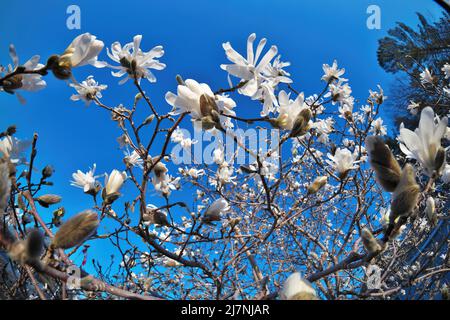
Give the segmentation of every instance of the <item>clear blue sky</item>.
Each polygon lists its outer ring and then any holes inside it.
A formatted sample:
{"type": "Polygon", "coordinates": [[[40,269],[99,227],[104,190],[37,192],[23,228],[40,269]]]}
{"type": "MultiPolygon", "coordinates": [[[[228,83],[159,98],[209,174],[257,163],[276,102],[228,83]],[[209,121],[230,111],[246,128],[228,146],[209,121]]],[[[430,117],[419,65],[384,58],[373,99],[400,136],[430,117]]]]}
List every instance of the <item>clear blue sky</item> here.
{"type": "MultiPolygon", "coordinates": [[[[413,26],[417,25],[416,11],[431,19],[438,17],[441,9],[433,1],[417,0],[347,0],[343,1],[327,0],[271,0],[188,1],[184,0],[160,1],[63,1],[59,0],[19,1],[2,1],[0,15],[0,64],[9,64],[8,45],[14,43],[22,63],[35,54],[40,54],[44,61],[50,54],[61,53],[74,37],[83,32],[90,32],[109,45],[114,41],[129,42],[135,34],[143,34],[142,49],[147,50],[161,43],[166,52],[161,61],[168,65],[163,72],[155,72],[158,82],[152,85],[144,82],[146,91],[160,110],[170,109],[163,97],[168,90],[174,91],[176,84],[174,78],[176,74],[210,84],[213,90],[227,86],[226,74],[218,66],[226,61],[221,44],[229,40],[239,52],[244,52],[247,36],[253,32],[277,46],[284,59],[291,62],[290,71],[295,82],[295,87],[308,95],[321,91],[322,64],[338,60],[340,66],[345,68],[356,99],[364,100],[369,89],[381,84],[386,89],[393,78],[377,65],[376,56],[377,42],[397,20],[413,26]],[[67,30],[66,25],[66,9],[72,3],[81,7],[81,30],[67,30]],[[366,29],[366,8],[374,3],[381,8],[381,30],[366,29]]],[[[73,102],[68,99],[74,91],[63,82],[48,76],[46,89],[37,93],[25,93],[28,103],[23,107],[14,96],[0,93],[0,128],[16,123],[19,130],[18,137],[30,138],[35,131],[39,133],[37,167],[52,164],[56,170],[54,191],[62,195],[69,215],[79,212],[92,204],[82,192],[68,184],[75,169],[85,170],[96,161],[99,173],[109,172],[114,168],[122,168],[122,153],[115,142],[119,132],[115,124],[108,120],[110,115],[92,105],[87,109],[82,102],[73,102]]],[[[104,102],[109,105],[130,104],[137,90],[129,83],[119,87],[118,79],[110,76],[110,70],[87,66],[74,70],[75,77],[80,80],[93,73],[100,82],[110,85],[104,96],[104,102]]],[[[238,100],[237,112],[245,115],[254,104],[248,100],[238,100]]],[[[101,55],[102,61],[107,59],[105,50],[101,55]]]]}

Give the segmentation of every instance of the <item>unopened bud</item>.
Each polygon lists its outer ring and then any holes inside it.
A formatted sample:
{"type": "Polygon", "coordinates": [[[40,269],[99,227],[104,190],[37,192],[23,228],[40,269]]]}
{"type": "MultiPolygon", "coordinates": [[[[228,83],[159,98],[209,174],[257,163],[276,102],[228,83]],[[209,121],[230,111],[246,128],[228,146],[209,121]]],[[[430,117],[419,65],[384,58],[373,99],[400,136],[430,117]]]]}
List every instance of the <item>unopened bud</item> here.
{"type": "Polygon", "coordinates": [[[432,226],[434,226],[436,225],[438,220],[437,217],[436,211],[435,202],[434,198],[430,196],[430,197],[427,198],[425,211],[427,218],[432,226]]]}
{"type": "Polygon", "coordinates": [[[317,193],[320,189],[326,185],[327,181],[327,176],[320,176],[315,179],[312,184],[310,184],[307,188],[307,190],[309,194],[313,194],[317,193]]]}
{"type": "Polygon", "coordinates": [[[165,213],[155,208],[150,208],[148,207],[143,215],[143,221],[148,224],[154,224],[162,226],[169,226],[169,221],[168,223],[167,217],[165,213]]]}
{"type": "Polygon", "coordinates": [[[44,179],[47,178],[51,177],[53,174],[54,170],[52,166],[48,165],[42,170],[42,176],[44,179]]]}
{"type": "Polygon", "coordinates": [[[309,122],[311,118],[312,114],[310,110],[307,108],[301,111],[297,116],[297,117],[294,122],[292,130],[289,136],[292,137],[297,137],[305,135],[309,130],[310,128],[309,122]]]}
{"type": "Polygon", "coordinates": [[[10,173],[8,162],[0,158],[0,213],[1,213],[5,210],[7,206],[11,188],[10,173]]]}
{"type": "Polygon", "coordinates": [[[49,206],[60,202],[62,198],[58,195],[52,194],[45,194],[47,195],[43,195],[37,198],[36,199],[41,206],[45,208],[48,208],[49,206]]]}
{"type": "Polygon", "coordinates": [[[440,147],[437,152],[436,154],[435,161],[435,165],[434,169],[440,174],[444,166],[446,158],[446,152],[444,148],[442,147],[440,147]]]}
{"type": "Polygon", "coordinates": [[[87,210],[76,215],[63,224],[59,229],[54,238],[52,244],[54,248],[68,249],[82,244],[90,237],[95,233],[99,224],[98,215],[94,212],[90,210],[87,210]]]}
{"type": "Polygon", "coordinates": [[[47,64],[47,68],[52,70],[53,73],[55,77],[61,80],[66,80],[72,77],[71,67],[70,64],[68,64],[62,61],[59,56],[55,55],[53,55],[48,59],[47,64]]]}
{"type": "Polygon", "coordinates": [[[363,228],[361,232],[361,236],[364,247],[369,254],[372,254],[380,252],[382,250],[382,246],[380,245],[378,241],[373,235],[371,231],[367,228],[363,228]]]}
{"type": "Polygon", "coordinates": [[[42,253],[44,245],[44,239],[42,234],[39,230],[35,229],[28,234],[26,241],[26,245],[27,255],[29,259],[33,259],[34,260],[39,259],[39,258],[42,253]]]}
{"type": "Polygon", "coordinates": [[[382,138],[378,136],[371,136],[366,138],[366,147],[369,154],[370,162],[371,166],[375,172],[377,181],[385,190],[389,192],[393,192],[397,186],[400,180],[401,172],[401,168],[388,146],[384,142],[382,138]]]}
{"type": "Polygon", "coordinates": [[[185,83],[182,77],[180,76],[182,75],[176,75],[176,80],[179,85],[185,85],[185,83]]]}
{"type": "Polygon", "coordinates": [[[413,168],[410,164],[406,164],[402,171],[399,183],[393,193],[393,198],[391,204],[391,221],[395,220],[399,216],[405,217],[409,216],[417,204],[420,191],[420,187],[416,182],[415,173],[413,168]]]}

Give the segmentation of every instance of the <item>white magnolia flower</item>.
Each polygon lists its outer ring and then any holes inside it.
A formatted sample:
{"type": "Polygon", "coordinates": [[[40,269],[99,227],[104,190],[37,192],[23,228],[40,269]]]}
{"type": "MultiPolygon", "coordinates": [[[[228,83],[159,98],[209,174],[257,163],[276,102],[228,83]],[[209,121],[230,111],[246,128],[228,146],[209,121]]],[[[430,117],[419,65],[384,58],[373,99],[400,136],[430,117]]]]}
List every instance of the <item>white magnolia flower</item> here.
{"type": "Polygon", "coordinates": [[[116,77],[122,77],[123,75],[127,75],[127,77],[121,80],[119,84],[125,83],[128,79],[132,79],[136,78],[139,83],[142,78],[146,78],[150,82],[156,82],[156,79],[150,69],[162,70],[167,66],[156,59],[164,56],[164,51],[162,46],[156,46],[146,53],[140,49],[141,39],[142,41],[142,35],[137,35],[133,38],[133,42],[127,43],[122,47],[120,43],[116,41],[111,46],[111,50],[107,49],[108,56],[114,61],[120,64],[120,66],[113,66],[108,64],[108,66],[114,69],[120,70],[116,72],[112,72],[112,75],[116,77]]]}
{"type": "Polygon", "coordinates": [[[273,61],[272,63],[267,64],[266,68],[264,69],[263,69],[262,73],[265,77],[269,78],[273,78],[278,84],[278,82],[285,83],[292,83],[292,80],[289,78],[290,74],[282,68],[290,66],[290,62],[282,62],[281,59],[281,55],[278,55],[273,61]]]}
{"type": "Polygon", "coordinates": [[[372,121],[371,126],[371,131],[374,135],[378,135],[382,136],[387,134],[387,130],[386,126],[383,125],[383,119],[381,118],[377,118],[376,120],[372,121]]]}
{"type": "Polygon", "coordinates": [[[82,188],[85,193],[86,193],[93,190],[97,187],[98,183],[95,179],[99,177],[94,175],[96,168],[96,164],[94,164],[92,168],[88,172],[84,173],[78,169],[77,172],[72,174],[73,181],[72,179],[71,184],[71,185],[80,188],[82,188]]]}
{"type": "Polygon", "coordinates": [[[171,141],[173,142],[181,145],[183,149],[187,150],[191,150],[191,147],[192,145],[197,143],[198,141],[194,139],[194,140],[185,136],[183,130],[182,130],[179,128],[178,128],[172,133],[171,137],[171,141]]]}
{"type": "Polygon", "coordinates": [[[59,64],[71,67],[76,67],[85,65],[90,64],[98,68],[101,68],[106,66],[105,62],[98,61],[98,56],[105,44],[101,41],[96,39],[96,36],[94,36],[89,33],[85,33],[76,37],[72,42],[66,49],[59,59],[59,64]]]}
{"type": "MultiPolygon", "coordinates": [[[[224,161],[220,166],[216,174],[216,177],[219,182],[220,185],[222,185],[234,182],[235,176],[233,176],[233,172],[234,172],[233,166],[231,166],[226,162],[224,161]]],[[[213,185],[217,185],[214,182],[213,185]]]]}
{"type": "Polygon", "coordinates": [[[284,300],[313,300],[318,298],[316,292],[309,281],[303,278],[299,272],[295,272],[289,276],[286,280],[280,293],[280,298],[284,300]]]}
{"type": "Polygon", "coordinates": [[[335,152],[334,156],[329,153],[327,155],[330,160],[325,161],[334,168],[338,172],[340,177],[345,177],[349,170],[357,168],[355,158],[351,151],[345,148],[343,149],[338,148],[335,152]]]}
{"type": "MultiPolygon", "coordinates": [[[[9,93],[16,93],[16,90],[33,91],[37,91],[42,89],[46,87],[46,82],[42,78],[41,74],[21,74],[12,77],[8,79],[4,80],[3,84],[0,88],[0,91],[5,91],[9,93]]],[[[39,63],[40,56],[36,55],[23,64],[23,67],[28,71],[33,71],[41,69],[45,66],[39,63]]],[[[9,48],[9,53],[12,60],[13,64],[8,65],[7,69],[8,73],[12,72],[20,65],[18,56],[15,49],[14,45],[11,44],[9,48]]],[[[23,100],[19,94],[19,98],[22,102],[23,100]]],[[[2,71],[0,68],[0,72],[2,71]]]]}
{"type": "Polygon", "coordinates": [[[316,131],[318,136],[317,140],[321,143],[328,143],[329,139],[329,134],[333,132],[333,129],[334,121],[332,117],[330,117],[326,119],[319,119],[311,125],[316,131]]]}
{"type": "Polygon", "coordinates": [[[198,179],[201,176],[205,174],[205,173],[204,169],[196,170],[198,169],[193,168],[187,169],[189,168],[180,168],[178,169],[181,174],[185,176],[189,176],[194,179],[198,179]]]}
{"type": "Polygon", "coordinates": [[[300,93],[295,100],[290,99],[290,94],[287,94],[284,90],[280,90],[278,97],[279,109],[279,114],[276,120],[278,127],[287,130],[292,130],[296,119],[300,112],[304,109],[309,108],[304,101],[304,94],[300,93]]]}
{"type": "Polygon", "coordinates": [[[160,161],[153,167],[152,172],[153,174],[152,183],[156,191],[157,191],[166,196],[170,195],[171,191],[179,188],[179,182],[180,178],[173,178],[168,174],[168,170],[165,164],[160,161]]]}
{"type": "Polygon", "coordinates": [[[338,81],[338,82],[330,84],[329,88],[329,92],[325,95],[325,97],[329,97],[331,96],[333,101],[332,102],[334,105],[337,101],[338,102],[342,104],[348,104],[352,106],[353,108],[353,104],[350,99],[352,91],[350,85],[349,87],[348,83],[343,83],[342,79],[338,81]]]}
{"type": "Polygon", "coordinates": [[[224,150],[222,146],[218,146],[213,152],[213,160],[216,164],[220,165],[224,162],[225,158],[224,150]]]}
{"type": "Polygon", "coordinates": [[[446,133],[448,120],[446,116],[440,120],[436,115],[437,124],[436,124],[434,111],[431,107],[427,107],[422,110],[420,119],[419,126],[414,132],[401,126],[400,129],[400,135],[398,139],[400,143],[400,150],[409,158],[413,158],[420,162],[430,177],[436,169],[437,170],[435,161],[440,147],[441,147],[441,140],[446,133]]]}
{"type": "Polygon", "coordinates": [[[131,153],[128,149],[124,151],[125,156],[124,159],[125,164],[130,167],[137,167],[142,168],[143,166],[143,160],[135,149],[131,153]]]}
{"type": "Polygon", "coordinates": [[[5,157],[9,158],[12,163],[17,164],[21,164],[25,162],[25,157],[21,154],[31,145],[31,141],[22,141],[14,137],[10,136],[5,136],[0,142],[0,153],[5,157]]]}
{"type": "MultiPolygon", "coordinates": [[[[177,90],[177,95],[171,92],[167,92],[165,97],[168,104],[174,107],[172,114],[178,114],[182,112],[189,112],[193,120],[199,120],[209,115],[209,110],[201,110],[200,101],[201,96],[205,95],[213,99],[218,111],[228,115],[235,116],[233,109],[237,104],[229,97],[222,95],[215,95],[207,84],[198,82],[192,79],[187,79],[184,85],[178,85],[177,90]]],[[[232,127],[231,121],[228,117],[220,116],[222,126],[227,127],[232,127]]]]}
{"type": "Polygon", "coordinates": [[[444,74],[445,75],[445,79],[449,79],[450,77],[450,65],[449,63],[445,63],[441,70],[444,74]]]}
{"type": "Polygon", "coordinates": [[[105,174],[105,196],[117,194],[125,181],[127,179],[127,175],[125,171],[121,172],[115,169],[111,171],[111,175],[105,174]]]}
{"type": "Polygon", "coordinates": [[[387,96],[384,95],[384,91],[380,85],[377,85],[377,86],[379,90],[378,92],[369,89],[369,99],[370,99],[376,102],[374,103],[380,104],[385,100],[387,99],[387,96]]]}
{"type": "Polygon", "coordinates": [[[203,216],[203,220],[206,222],[217,221],[221,219],[221,214],[229,210],[230,208],[228,203],[225,199],[221,198],[219,199],[214,201],[206,210],[203,216]]]}
{"type": "Polygon", "coordinates": [[[78,94],[73,94],[70,99],[73,101],[83,100],[88,106],[94,98],[101,98],[102,96],[101,92],[107,88],[107,85],[99,85],[97,81],[95,81],[92,75],[85,80],[80,83],[71,83],[70,86],[74,88],[78,94]]]}
{"type": "Polygon", "coordinates": [[[420,107],[420,103],[417,103],[411,100],[409,105],[407,107],[408,111],[413,115],[417,115],[420,107]]]}
{"type": "Polygon", "coordinates": [[[252,33],[248,38],[247,43],[247,57],[245,58],[233,49],[229,42],[224,43],[223,46],[228,59],[234,64],[222,64],[221,68],[230,74],[246,82],[239,90],[240,93],[248,96],[252,96],[258,91],[260,81],[263,77],[262,72],[266,70],[267,66],[276,55],[278,50],[276,46],[272,46],[260,60],[259,59],[267,41],[265,38],[261,39],[257,47],[256,52],[254,52],[253,44],[256,38],[256,34],[252,33]]]}
{"type": "Polygon", "coordinates": [[[347,81],[348,80],[340,77],[345,73],[345,68],[339,69],[338,68],[337,62],[338,61],[334,60],[332,66],[330,66],[327,64],[323,64],[323,68],[324,74],[321,79],[325,81],[325,82],[329,82],[331,80],[337,80],[339,79],[343,81],[347,81]]]}
{"type": "Polygon", "coordinates": [[[434,79],[432,74],[427,67],[424,71],[420,73],[420,79],[422,84],[432,84],[434,79]]]}

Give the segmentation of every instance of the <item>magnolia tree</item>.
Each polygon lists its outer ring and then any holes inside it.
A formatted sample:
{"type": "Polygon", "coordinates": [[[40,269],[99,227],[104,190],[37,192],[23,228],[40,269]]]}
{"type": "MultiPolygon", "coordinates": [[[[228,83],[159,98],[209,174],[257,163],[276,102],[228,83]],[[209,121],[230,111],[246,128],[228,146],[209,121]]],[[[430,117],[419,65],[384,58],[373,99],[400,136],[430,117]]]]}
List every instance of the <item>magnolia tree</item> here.
{"type": "MultiPolygon", "coordinates": [[[[334,61],[332,65],[324,64],[321,89],[307,96],[296,87],[286,70],[291,64],[281,61],[276,45],[266,49],[266,39],[261,39],[254,49],[255,33],[248,37],[246,55],[240,55],[228,41],[222,45],[229,63],[219,66],[228,74],[229,88],[213,90],[208,84],[178,77],[165,97],[168,105],[154,105],[144,86],[157,82],[153,70],[164,70],[162,45],[147,51],[141,49],[142,35],[123,45],[115,41],[107,51],[108,61],[102,61],[100,56],[104,43],[88,32],[79,36],[61,54],[50,56],[44,66],[37,55],[21,65],[12,45],[10,49],[12,64],[1,70],[0,89],[21,99],[20,92],[45,89],[44,77],[50,74],[68,82],[74,93],[70,99],[105,109],[105,118],[117,123],[117,141],[124,150],[123,166],[109,173],[96,175],[96,165],[75,171],[71,184],[75,192],[86,193],[85,211],[77,214],[59,205],[65,201],[53,190],[52,167],[35,168],[38,136],[18,140],[14,125],[4,130],[0,144],[0,247],[3,252],[2,261],[1,295],[5,298],[54,299],[68,298],[199,299],[349,299],[438,298],[447,296],[449,258],[447,186],[450,181],[450,167],[446,162],[447,118],[438,119],[431,107],[422,108],[418,128],[401,128],[396,141],[388,147],[385,140],[387,130],[379,113],[385,99],[382,88],[370,90],[366,102],[357,105],[343,70],[334,61]],[[131,107],[104,102],[108,89],[90,76],[80,83],[74,78],[77,68],[89,65],[104,70],[111,68],[113,77],[121,78],[120,83],[135,87],[136,95],[131,107]],[[102,257],[93,263],[90,274],[85,269],[85,263],[71,259],[75,252],[85,253],[89,246],[111,246],[119,258],[102,257]],[[251,116],[245,116],[233,99],[239,94],[261,105],[251,116]],[[121,192],[123,184],[133,185],[130,201],[124,202],[121,192]]],[[[439,82],[425,69],[419,81],[437,94],[449,94],[450,64],[444,64],[439,82]]]]}

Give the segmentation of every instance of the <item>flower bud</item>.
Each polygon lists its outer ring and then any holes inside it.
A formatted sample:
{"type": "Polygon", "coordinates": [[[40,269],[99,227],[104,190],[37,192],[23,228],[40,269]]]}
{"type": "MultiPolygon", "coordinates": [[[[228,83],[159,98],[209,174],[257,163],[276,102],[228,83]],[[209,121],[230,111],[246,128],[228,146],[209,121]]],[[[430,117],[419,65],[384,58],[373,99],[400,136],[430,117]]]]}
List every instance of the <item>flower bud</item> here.
{"type": "Polygon", "coordinates": [[[218,111],[218,108],[214,98],[210,97],[209,95],[203,94],[202,94],[199,99],[201,114],[204,116],[212,115],[212,112],[213,110],[218,111]]]}
{"type": "Polygon", "coordinates": [[[309,124],[312,114],[310,110],[308,109],[303,109],[297,116],[297,117],[294,122],[292,130],[289,136],[290,137],[296,137],[304,135],[307,133],[310,127],[309,124]]]}
{"type": "Polygon", "coordinates": [[[53,212],[52,224],[58,227],[61,225],[61,218],[64,216],[65,212],[65,208],[63,207],[61,207],[57,209],[53,212]]]}
{"type": "Polygon", "coordinates": [[[45,208],[48,208],[49,206],[60,202],[62,198],[58,195],[52,194],[45,194],[47,195],[43,195],[37,198],[36,199],[41,206],[45,208]]]}
{"type": "Polygon", "coordinates": [[[42,176],[44,179],[48,178],[52,176],[54,171],[53,167],[49,165],[47,165],[42,171],[42,176]]]}
{"type": "Polygon", "coordinates": [[[442,147],[440,147],[436,153],[435,161],[435,168],[434,168],[439,175],[444,167],[446,158],[446,152],[444,148],[442,147]]]}
{"type": "Polygon", "coordinates": [[[327,181],[327,176],[320,176],[315,179],[312,184],[310,184],[307,188],[308,194],[313,194],[317,193],[320,189],[326,185],[327,181]]]}
{"type": "Polygon", "coordinates": [[[289,276],[286,280],[280,293],[280,298],[283,300],[320,300],[317,296],[316,292],[309,281],[304,279],[297,271],[289,276]]]}
{"type": "Polygon", "coordinates": [[[364,247],[369,254],[379,253],[382,249],[382,247],[379,243],[377,239],[376,239],[368,228],[363,228],[361,232],[361,236],[364,247]]]}
{"type": "Polygon", "coordinates": [[[39,259],[42,253],[44,245],[44,239],[42,233],[37,229],[33,229],[28,235],[26,241],[26,250],[28,258],[34,260],[39,259]]]}
{"type": "Polygon", "coordinates": [[[223,199],[219,199],[215,201],[206,209],[206,210],[203,216],[202,221],[205,223],[209,224],[212,222],[221,220],[221,214],[229,209],[229,206],[227,201],[223,199]]]}
{"type": "Polygon", "coordinates": [[[72,77],[72,73],[70,64],[66,63],[62,60],[60,58],[58,55],[53,55],[48,59],[47,64],[47,68],[51,70],[52,70],[53,73],[55,77],[61,80],[66,80],[72,77]]]}
{"type": "Polygon", "coordinates": [[[5,210],[7,206],[11,188],[10,173],[9,167],[7,161],[6,161],[1,158],[0,159],[0,213],[1,213],[5,210]]]}
{"type": "Polygon", "coordinates": [[[155,116],[153,113],[152,115],[148,116],[144,121],[142,125],[144,126],[149,124],[154,120],[155,116]]]}
{"type": "Polygon", "coordinates": [[[409,216],[417,204],[420,191],[420,187],[416,182],[415,173],[413,168],[410,164],[406,164],[402,171],[399,183],[393,193],[393,198],[391,204],[391,221],[393,221],[400,216],[405,217],[409,216]]]}
{"type": "Polygon", "coordinates": [[[377,181],[383,188],[385,190],[389,192],[393,192],[397,186],[400,180],[401,173],[401,169],[397,161],[388,146],[384,142],[382,138],[378,136],[371,136],[367,137],[365,142],[370,159],[370,163],[372,168],[375,172],[377,181]]]}
{"type": "Polygon", "coordinates": [[[60,227],[55,236],[52,242],[52,246],[55,248],[68,249],[82,244],[90,237],[95,233],[99,224],[98,217],[96,213],[90,210],[85,211],[80,213],[71,218],[60,227]]]}
{"type": "Polygon", "coordinates": [[[150,205],[148,206],[147,206],[146,210],[142,217],[145,224],[154,224],[162,226],[168,226],[170,225],[167,219],[167,217],[165,213],[150,205]]]}
{"type": "Polygon", "coordinates": [[[430,197],[427,198],[425,212],[428,220],[432,226],[435,226],[436,225],[438,221],[436,211],[435,202],[434,198],[430,196],[430,197]]]}

